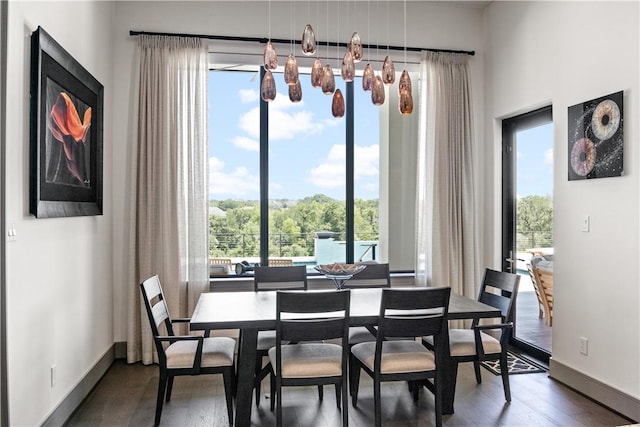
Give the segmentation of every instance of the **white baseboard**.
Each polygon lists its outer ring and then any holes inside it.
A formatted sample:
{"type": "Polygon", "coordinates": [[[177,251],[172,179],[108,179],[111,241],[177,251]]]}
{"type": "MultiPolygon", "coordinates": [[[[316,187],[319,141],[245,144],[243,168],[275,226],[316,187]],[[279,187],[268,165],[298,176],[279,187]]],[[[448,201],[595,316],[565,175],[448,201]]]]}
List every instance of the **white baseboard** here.
{"type": "Polygon", "coordinates": [[[549,364],[549,373],[550,377],[570,387],[591,398],[605,406],[636,422],[640,422],[640,399],[636,398],[584,374],[551,358],[549,364]]]}
{"type": "Polygon", "coordinates": [[[55,427],[65,425],[69,419],[113,363],[115,358],[115,345],[105,352],[101,358],[66,396],[41,425],[43,427],[55,427]]]}

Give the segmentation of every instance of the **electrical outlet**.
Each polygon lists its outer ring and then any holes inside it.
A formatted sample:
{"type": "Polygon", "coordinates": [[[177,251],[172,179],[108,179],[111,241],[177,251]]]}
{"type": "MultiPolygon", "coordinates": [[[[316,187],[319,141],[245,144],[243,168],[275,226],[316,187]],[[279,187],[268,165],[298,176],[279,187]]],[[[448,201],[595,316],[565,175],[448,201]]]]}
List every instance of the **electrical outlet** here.
{"type": "Polygon", "coordinates": [[[581,225],[581,231],[584,232],[589,232],[590,230],[590,216],[588,215],[584,215],[582,216],[581,225]]]}
{"type": "Polygon", "coordinates": [[[55,364],[51,366],[50,373],[50,386],[53,388],[56,384],[56,366],[55,364]]]}
{"type": "Polygon", "coordinates": [[[588,339],[584,337],[580,337],[580,353],[584,355],[588,355],[588,339]]]}

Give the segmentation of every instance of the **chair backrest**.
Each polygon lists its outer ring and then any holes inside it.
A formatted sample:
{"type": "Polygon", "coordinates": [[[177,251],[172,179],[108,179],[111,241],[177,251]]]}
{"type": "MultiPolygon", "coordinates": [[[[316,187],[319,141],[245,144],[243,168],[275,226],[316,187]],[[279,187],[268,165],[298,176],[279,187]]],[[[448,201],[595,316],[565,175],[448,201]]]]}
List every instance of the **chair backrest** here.
{"type": "Polygon", "coordinates": [[[437,288],[389,289],[383,289],[382,293],[378,324],[377,342],[380,343],[388,338],[412,338],[424,336],[437,336],[447,329],[447,318],[451,289],[447,286],[437,288]]]}
{"type": "Polygon", "coordinates": [[[254,268],[254,291],[269,290],[307,290],[307,275],[305,266],[257,267],[254,268]]]}
{"type": "Polygon", "coordinates": [[[490,269],[486,269],[484,275],[480,290],[478,301],[491,306],[500,310],[503,322],[513,322],[513,318],[515,303],[519,285],[520,275],[490,269]]]}
{"type": "Polygon", "coordinates": [[[153,336],[155,337],[160,336],[159,328],[162,323],[164,323],[167,331],[167,335],[174,335],[170,316],[158,275],[154,275],[141,283],[140,285],[153,336]]]}
{"type": "Polygon", "coordinates": [[[534,274],[538,288],[538,291],[541,295],[544,304],[548,310],[551,316],[553,312],[553,291],[554,283],[553,270],[541,268],[533,267],[534,274]]]}
{"type": "Polygon", "coordinates": [[[338,291],[307,292],[283,291],[278,291],[276,301],[276,341],[302,342],[307,341],[317,341],[341,338],[344,348],[348,348],[348,323],[350,307],[350,293],[347,289],[338,291]]]}
{"type": "Polygon", "coordinates": [[[365,269],[355,275],[342,286],[346,289],[363,288],[387,288],[391,287],[391,283],[390,272],[388,263],[360,263],[366,265],[365,269]]]}

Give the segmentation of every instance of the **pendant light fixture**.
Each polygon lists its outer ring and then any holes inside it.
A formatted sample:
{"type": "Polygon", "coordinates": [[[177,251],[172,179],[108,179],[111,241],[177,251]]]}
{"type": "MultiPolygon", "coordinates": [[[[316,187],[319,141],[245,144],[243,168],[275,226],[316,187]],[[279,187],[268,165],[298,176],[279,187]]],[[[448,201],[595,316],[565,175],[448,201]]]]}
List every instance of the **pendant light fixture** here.
{"type": "Polygon", "coordinates": [[[363,57],[363,48],[361,40],[359,34],[356,32],[354,32],[350,40],[349,45],[349,51],[351,54],[355,63],[359,63],[363,57]]]}
{"type": "Polygon", "coordinates": [[[402,73],[400,78],[398,87],[399,93],[399,110],[402,115],[408,115],[412,113],[413,109],[412,86],[410,76],[406,69],[406,0],[404,0],[404,56],[405,68],[402,73]]]}
{"type": "Polygon", "coordinates": [[[261,84],[261,97],[266,102],[274,101],[276,94],[276,87],[274,78],[270,70],[277,68],[277,55],[275,49],[274,49],[270,39],[271,32],[270,11],[271,11],[270,4],[270,0],[269,0],[268,7],[269,29],[269,39],[265,47],[264,54],[264,66],[266,71],[261,84]]]}
{"type": "Polygon", "coordinates": [[[274,78],[271,71],[267,69],[263,78],[261,86],[261,97],[265,102],[269,102],[274,100],[276,96],[276,86],[274,78]]]}
{"type": "Polygon", "coordinates": [[[312,66],[311,73],[311,82],[312,86],[316,88],[321,87],[324,73],[323,67],[321,62],[319,58],[316,58],[312,66]]]}
{"type": "Polygon", "coordinates": [[[289,98],[291,102],[296,103],[300,102],[302,98],[302,90],[300,82],[299,78],[294,85],[288,85],[289,93],[289,98]]]}
{"type": "Polygon", "coordinates": [[[385,100],[385,89],[383,81],[380,76],[375,76],[373,83],[371,95],[372,99],[372,103],[377,106],[383,105],[385,100]]]}
{"type": "Polygon", "coordinates": [[[291,17],[290,21],[291,35],[292,36],[290,45],[291,47],[291,52],[288,56],[287,60],[285,64],[284,73],[284,79],[286,84],[291,85],[295,85],[298,81],[299,72],[298,71],[298,65],[294,54],[293,31],[293,16],[295,16],[295,2],[291,2],[293,6],[290,7],[290,12],[292,7],[294,8],[292,13],[290,13],[290,17],[291,17]]]}
{"type": "MultiPolygon", "coordinates": [[[[321,86],[323,93],[328,95],[334,93],[335,89],[335,79],[334,75],[333,70],[329,62],[329,43],[327,39],[327,46],[326,44],[327,52],[327,57],[326,55],[327,63],[323,68],[323,76],[321,86]]],[[[327,34],[329,34],[329,6],[327,1],[327,34]]]]}
{"type": "MultiPolygon", "coordinates": [[[[373,86],[374,72],[373,67],[368,62],[363,71],[362,80],[362,87],[364,91],[371,91],[373,86]]],[[[367,37],[371,38],[370,33],[370,24],[369,1],[367,1],[367,37]]],[[[370,55],[370,47],[369,49],[369,57],[370,55]]]]}
{"type": "Polygon", "coordinates": [[[387,54],[384,60],[382,68],[382,79],[385,85],[389,85],[393,84],[395,80],[395,67],[391,58],[389,54],[389,18],[388,20],[389,12],[389,1],[387,0],[387,54]]]}
{"type": "MultiPolygon", "coordinates": [[[[334,92],[332,100],[331,110],[334,117],[339,118],[343,117],[345,112],[345,102],[341,91],[338,87],[334,92]]],[[[355,68],[353,61],[348,50],[347,50],[342,62],[341,72],[342,76],[345,81],[352,81],[355,68]],[[345,62],[346,59],[350,64],[348,66],[345,62]]],[[[336,36],[339,40],[340,36],[339,25],[340,4],[338,0],[336,9],[337,11],[337,27],[336,36]]],[[[336,61],[339,57],[339,43],[336,43],[336,61]]]]}
{"type": "Polygon", "coordinates": [[[343,117],[345,113],[345,103],[344,98],[340,89],[336,89],[336,90],[333,96],[332,103],[332,115],[337,118],[343,117]]]}
{"type": "Polygon", "coordinates": [[[302,35],[301,46],[303,54],[307,56],[311,56],[315,54],[317,49],[316,44],[316,38],[315,33],[311,25],[307,24],[304,29],[302,35]]]}

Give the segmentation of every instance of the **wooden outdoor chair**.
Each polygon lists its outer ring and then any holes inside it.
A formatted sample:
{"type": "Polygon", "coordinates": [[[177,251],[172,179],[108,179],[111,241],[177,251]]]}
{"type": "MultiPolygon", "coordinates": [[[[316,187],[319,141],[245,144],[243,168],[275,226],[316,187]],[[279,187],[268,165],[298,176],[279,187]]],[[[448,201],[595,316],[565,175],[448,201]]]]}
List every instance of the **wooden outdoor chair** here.
{"type": "Polygon", "coordinates": [[[545,317],[545,324],[551,327],[553,319],[553,304],[554,300],[553,295],[554,280],[553,275],[553,270],[537,267],[533,267],[533,273],[535,278],[534,285],[536,287],[536,291],[540,296],[545,317]]]}

